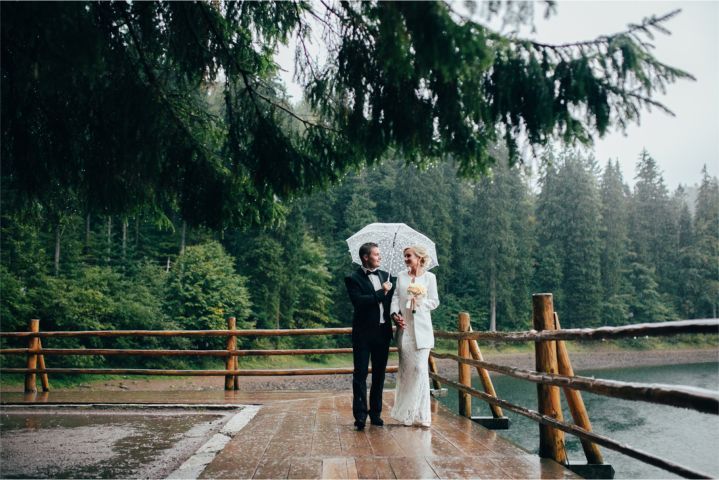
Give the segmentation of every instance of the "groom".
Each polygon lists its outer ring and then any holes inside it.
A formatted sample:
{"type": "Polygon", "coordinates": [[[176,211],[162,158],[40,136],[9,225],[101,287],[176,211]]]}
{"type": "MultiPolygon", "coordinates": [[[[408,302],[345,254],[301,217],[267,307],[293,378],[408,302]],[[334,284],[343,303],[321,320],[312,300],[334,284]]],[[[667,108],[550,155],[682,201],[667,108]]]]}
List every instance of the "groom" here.
{"type": "Polygon", "coordinates": [[[392,336],[392,323],[390,319],[390,306],[396,278],[379,269],[381,257],[376,243],[364,243],[358,251],[362,263],[361,267],[345,278],[346,287],[354,309],[352,325],[352,338],[354,367],[353,378],[353,414],[355,419],[354,426],[360,431],[364,429],[368,414],[372,425],[381,426],[385,423],[381,418],[383,388],[390,343],[392,336]],[[366,380],[368,375],[368,366],[371,359],[372,367],[372,380],[368,409],[366,380]]]}

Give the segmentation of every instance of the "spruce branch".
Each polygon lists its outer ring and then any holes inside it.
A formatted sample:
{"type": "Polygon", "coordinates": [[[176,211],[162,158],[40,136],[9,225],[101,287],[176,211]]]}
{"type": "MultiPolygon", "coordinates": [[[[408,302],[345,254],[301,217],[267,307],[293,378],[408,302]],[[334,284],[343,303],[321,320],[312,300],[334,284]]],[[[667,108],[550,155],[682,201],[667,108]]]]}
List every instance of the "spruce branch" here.
{"type": "MultiPolygon", "coordinates": [[[[204,152],[210,156],[214,155],[204,143],[199,141],[194,135],[191,130],[180,117],[168,95],[164,90],[161,85],[146,57],[140,41],[135,30],[130,17],[126,10],[120,14],[125,21],[124,25],[126,28],[136,52],[141,66],[150,85],[164,105],[177,125],[185,134],[198,152],[204,152]]],[[[101,6],[98,10],[101,17],[105,20],[108,25],[113,26],[112,22],[108,22],[101,6]]],[[[117,34],[121,34],[120,29],[123,25],[116,25],[114,28],[117,34]]],[[[135,63],[134,59],[126,53],[128,59],[133,63],[135,63]]]]}
{"type": "MultiPolygon", "coordinates": [[[[626,30],[613,34],[607,35],[603,35],[593,40],[573,42],[561,44],[550,44],[527,39],[511,39],[510,41],[530,44],[538,48],[554,50],[564,50],[579,47],[594,47],[608,44],[613,40],[620,37],[627,36],[635,37],[637,32],[643,33],[653,40],[652,27],[662,33],[669,35],[671,32],[662,25],[662,24],[680,13],[682,9],[677,9],[658,17],[654,16],[646,18],[639,24],[629,24],[626,30]]],[[[646,45],[642,42],[642,46],[646,45]]],[[[645,44],[649,46],[652,44],[645,44]]]]}
{"type": "MultiPolygon", "coordinates": [[[[250,80],[251,73],[244,68],[231,53],[223,35],[219,32],[215,23],[210,17],[205,9],[201,8],[204,18],[227,57],[227,59],[233,63],[242,77],[246,88],[251,97],[260,99],[273,107],[283,111],[300,122],[307,127],[319,128],[338,133],[338,131],[326,125],[317,124],[298,115],[290,109],[274,101],[270,98],[264,95],[255,88],[250,80]]],[[[264,118],[259,108],[258,104],[254,101],[256,112],[260,118],[264,118]]]]}

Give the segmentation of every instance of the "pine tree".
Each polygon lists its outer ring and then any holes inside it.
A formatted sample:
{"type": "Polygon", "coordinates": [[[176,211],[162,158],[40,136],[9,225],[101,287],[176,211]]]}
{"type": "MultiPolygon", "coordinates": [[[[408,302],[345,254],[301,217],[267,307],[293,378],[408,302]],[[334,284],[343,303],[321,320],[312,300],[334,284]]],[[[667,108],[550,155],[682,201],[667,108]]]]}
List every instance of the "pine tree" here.
{"type": "Polygon", "coordinates": [[[524,326],[529,314],[525,307],[528,301],[528,277],[522,267],[531,263],[527,246],[522,243],[526,239],[530,214],[526,194],[526,187],[521,178],[519,168],[508,168],[500,164],[493,169],[492,174],[475,185],[475,202],[469,209],[472,213],[465,225],[467,232],[465,238],[467,251],[476,280],[477,295],[484,298],[489,312],[488,328],[491,332],[497,330],[499,317],[501,327],[505,329],[515,326],[524,326]]]}
{"type": "MultiPolygon", "coordinates": [[[[236,317],[238,328],[247,328],[252,324],[246,321],[250,314],[250,296],[247,286],[247,278],[235,272],[235,259],[228,254],[218,242],[209,242],[204,244],[189,246],[170,271],[167,311],[171,319],[184,329],[223,329],[227,328],[226,319],[231,316],[236,317]]],[[[198,340],[194,343],[202,349],[218,343],[208,338],[198,340]]]]}
{"type": "Polygon", "coordinates": [[[695,226],[697,259],[700,266],[700,273],[703,283],[696,307],[696,315],[704,318],[709,317],[716,318],[719,311],[719,182],[716,177],[710,177],[705,165],[702,171],[702,178],[696,202],[696,216],[695,226]]]}
{"type": "Polygon", "coordinates": [[[672,311],[661,296],[658,290],[658,285],[655,280],[656,276],[655,272],[649,267],[643,264],[633,252],[629,252],[628,261],[627,276],[629,288],[627,296],[627,301],[629,308],[630,323],[641,323],[660,322],[675,319],[672,311]]]}
{"type": "Polygon", "coordinates": [[[555,309],[560,310],[564,296],[562,289],[564,283],[563,274],[563,257],[564,245],[560,235],[561,221],[563,210],[559,197],[560,190],[557,160],[553,151],[549,151],[545,155],[544,161],[546,165],[538,182],[541,188],[537,199],[535,213],[537,225],[536,231],[537,243],[534,253],[534,260],[532,280],[532,289],[534,293],[552,293],[555,309]]]}
{"type": "MultiPolygon", "coordinates": [[[[328,268],[325,249],[319,241],[306,234],[303,237],[297,265],[297,279],[299,292],[294,301],[291,328],[318,328],[331,326],[334,322],[331,316],[332,309],[331,286],[332,277],[328,268]]],[[[296,345],[301,348],[320,348],[325,347],[333,342],[324,337],[313,336],[301,336],[296,341],[296,345]]]]}
{"type": "Polygon", "coordinates": [[[637,260],[645,265],[655,272],[655,280],[658,284],[661,293],[671,294],[673,287],[671,281],[673,268],[676,261],[675,256],[678,238],[676,218],[673,214],[667,188],[655,161],[645,149],[639,156],[634,194],[632,198],[632,208],[630,232],[633,244],[632,249],[637,253],[637,260]]]}
{"type": "Polygon", "coordinates": [[[600,201],[591,159],[585,159],[578,155],[567,152],[559,175],[562,190],[559,194],[560,200],[564,206],[561,235],[564,245],[563,280],[563,325],[586,327],[597,326],[600,322],[600,310],[601,292],[599,227],[601,220],[600,201]]]}
{"type": "Polygon", "coordinates": [[[601,222],[601,208],[592,159],[582,158],[577,152],[566,150],[559,157],[556,174],[551,167],[545,175],[537,213],[539,243],[536,252],[536,258],[539,263],[535,275],[540,287],[555,287],[560,284],[558,297],[555,301],[555,309],[562,315],[564,328],[597,326],[600,322],[600,307],[601,291],[599,226],[601,222]],[[561,268],[559,279],[547,277],[561,268]]]}
{"type": "Polygon", "coordinates": [[[628,311],[627,306],[624,302],[626,285],[624,275],[624,265],[628,252],[628,188],[623,181],[619,162],[607,162],[600,184],[602,213],[601,234],[601,268],[602,290],[604,301],[602,311],[602,324],[607,325],[615,325],[623,323],[627,318],[628,311]]]}
{"type": "Polygon", "coordinates": [[[682,319],[698,318],[696,308],[698,306],[704,284],[701,273],[701,260],[697,250],[693,220],[688,205],[684,188],[680,185],[674,195],[674,201],[679,203],[678,236],[677,264],[674,273],[676,289],[675,302],[676,309],[682,319]]]}

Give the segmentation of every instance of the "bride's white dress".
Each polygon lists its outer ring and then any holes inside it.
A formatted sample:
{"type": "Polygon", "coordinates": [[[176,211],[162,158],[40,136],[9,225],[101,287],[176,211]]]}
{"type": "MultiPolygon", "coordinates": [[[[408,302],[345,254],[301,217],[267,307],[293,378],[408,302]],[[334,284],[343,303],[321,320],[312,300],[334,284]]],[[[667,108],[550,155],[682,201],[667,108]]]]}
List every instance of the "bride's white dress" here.
{"type": "Polygon", "coordinates": [[[406,325],[405,330],[397,330],[397,344],[399,351],[399,369],[397,375],[394,405],[389,415],[405,425],[416,425],[429,426],[431,422],[431,414],[428,369],[428,359],[430,350],[434,345],[434,339],[430,312],[439,305],[436,282],[436,277],[430,271],[414,278],[414,282],[425,286],[427,294],[416,300],[415,305],[416,313],[412,314],[412,307],[406,305],[411,298],[406,289],[413,280],[407,272],[401,272],[397,278],[397,283],[392,301],[391,312],[402,312],[406,325]]]}

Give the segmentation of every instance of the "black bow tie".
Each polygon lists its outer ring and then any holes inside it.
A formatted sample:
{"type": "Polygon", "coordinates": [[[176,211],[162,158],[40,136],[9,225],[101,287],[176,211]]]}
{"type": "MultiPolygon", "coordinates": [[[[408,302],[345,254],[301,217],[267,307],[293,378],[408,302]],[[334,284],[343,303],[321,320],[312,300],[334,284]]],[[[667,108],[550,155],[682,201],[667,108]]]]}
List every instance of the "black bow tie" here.
{"type": "Polygon", "coordinates": [[[366,275],[375,275],[379,276],[379,272],[378,270],[372,271],[368,271],[370,270],[366,271],[366,275]]]}

